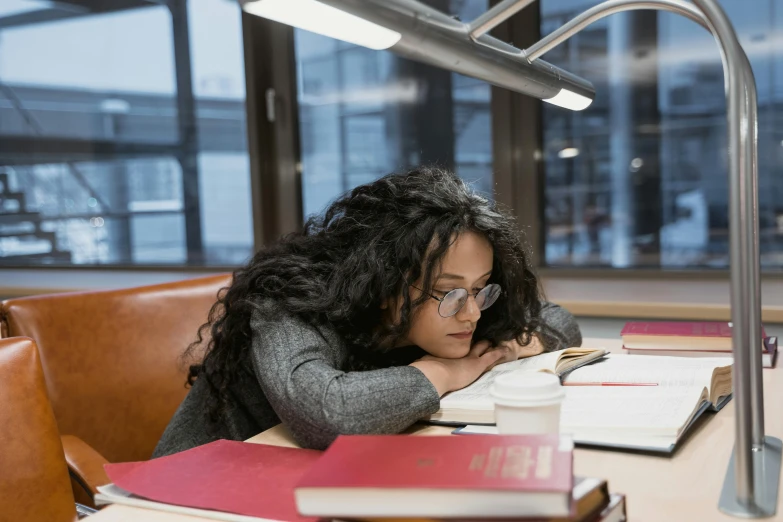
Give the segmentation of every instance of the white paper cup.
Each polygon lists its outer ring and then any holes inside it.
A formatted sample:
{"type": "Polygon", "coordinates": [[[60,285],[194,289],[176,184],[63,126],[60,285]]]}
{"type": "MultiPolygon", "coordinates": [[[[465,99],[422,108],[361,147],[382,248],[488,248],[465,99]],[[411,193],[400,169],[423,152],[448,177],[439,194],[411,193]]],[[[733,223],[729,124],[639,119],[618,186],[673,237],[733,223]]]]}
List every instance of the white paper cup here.
{"type": "Polygon", "coordinates": [[[490,392],[494,405],[495,417],[498,433],[503,434],[559,434],[561,405],[566,393],[558,377],[549,373],[520,370],[504,373],[496,379],[491,387],[490,392]]]}

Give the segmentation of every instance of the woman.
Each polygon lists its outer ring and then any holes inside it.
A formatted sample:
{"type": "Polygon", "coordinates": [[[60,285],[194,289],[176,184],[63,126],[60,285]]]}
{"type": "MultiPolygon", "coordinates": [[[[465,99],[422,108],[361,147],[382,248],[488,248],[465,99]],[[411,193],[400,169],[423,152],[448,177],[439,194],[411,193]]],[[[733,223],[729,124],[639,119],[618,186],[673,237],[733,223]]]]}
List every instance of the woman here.
{"type": "Polygon", "coordinates": [[[572,315],[555,305],[542,303],[537,280],[513,221],[497,210],[494,203],[472,192],[456,175],[439,169],[422,168],[405,174],[391,175],[357,188],[331,205],[322,216],[309,219],[304,229],[257,253],[247,266],[235,271],[233,281],[210,312],[210,341],[201,364],[191,366],[188,381],[192,387],[155,449],[155,457],[180,451],[221,438],[244,440],[283,421],[301,447],[326,448],[339,434],[396,433],[438,410],[441,395],[468,385],[495,364],[521,357],[581,344],[581,335],[572,315]]]}

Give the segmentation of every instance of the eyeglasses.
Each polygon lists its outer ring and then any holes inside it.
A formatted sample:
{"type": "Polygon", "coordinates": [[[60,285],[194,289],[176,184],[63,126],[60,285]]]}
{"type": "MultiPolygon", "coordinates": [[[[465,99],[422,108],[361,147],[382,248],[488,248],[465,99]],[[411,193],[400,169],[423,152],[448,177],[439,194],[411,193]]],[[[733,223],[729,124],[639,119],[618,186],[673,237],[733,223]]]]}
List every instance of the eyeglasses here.
{"type": "Polygon", "coordinates": [[[465,288],[457,288],[448,292],[445,296],[441,298],[414,286],[417,289],[432,298],[440,302],[438,312],[441,317],[447,318],[455,315],[461,310],[467,301],[469,295],[473,295],[479,310],[483,311],[490,307],[497,300],[501,293],[501,287],[497,284],[489,284],[475,294],[470,294],[465,288]]]}

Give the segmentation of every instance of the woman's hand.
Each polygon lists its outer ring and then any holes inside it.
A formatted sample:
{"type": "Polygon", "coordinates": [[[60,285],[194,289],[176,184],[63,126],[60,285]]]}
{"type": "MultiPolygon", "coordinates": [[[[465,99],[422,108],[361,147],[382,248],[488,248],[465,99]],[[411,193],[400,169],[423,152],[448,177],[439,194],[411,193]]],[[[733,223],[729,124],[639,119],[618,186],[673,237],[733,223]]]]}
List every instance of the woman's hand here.
{"type": "Polygon", "coordinates": [[[494,365],[516,359],[513,349],[507,346],[490,347],[490,342],[482,341],[473,345],[467,356],[457,359],[447,359],[428,355],[410,364],[419,369],[434,385],[440,396],[448,392],[464,388],[473,382],[494,365]]]}
{"type": "Polygon", "coordinates": [[[533,335],[532,334],[530,343],[524,346],[522,345],[516,340],[506,341],[499,345],[510,349],[515,355],[514,359],[524,358],[538,355],[544,352],[544,348],[541,342],[537,336],[533,335]]]}

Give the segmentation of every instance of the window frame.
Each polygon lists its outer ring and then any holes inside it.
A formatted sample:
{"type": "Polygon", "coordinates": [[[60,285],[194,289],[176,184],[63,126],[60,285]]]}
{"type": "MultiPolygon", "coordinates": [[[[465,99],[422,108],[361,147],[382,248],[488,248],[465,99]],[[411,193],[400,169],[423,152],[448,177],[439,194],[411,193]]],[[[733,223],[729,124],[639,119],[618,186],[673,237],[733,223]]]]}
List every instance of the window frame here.
{"type": "MultiPolygon", "coordinates": [[[[246,88],[246,115],[255,252],[283,235],[302,229],[301,157],[293,28],[242,12],[242,31],[246,88]]],[[[532,249],[533,261],[540,275],[546,279],[596,278],[614,280],[651,280],[670,281],[699,280],[728,281],[730,270],[705,268],[685,269],[623,269],[604,267],[551,267],[544,265],[545,228],[544,211],[545,166],[542,159],[543,127],[541,101],[493,86],[491,107],[494,184],[498,202],[516,214],[519,229],[532,249]]],[[[37,270],[176,272],[210,273],[234,270],[237,266],[210,266],[158,264],[74,265],[41,266],[20,264],[5,264],[2,269],[37,270]]],[[[540,5],[535,3],[496,28],[494,35],[522,49],[540,39],[540,5]]],[[[764,271],[761,280],[783,280],[783,271],[764,271]]],[[[492,6],[500,0],[491,0],[492,6]]]]}
{"type": "MultiPolygon", "coordinates": [[[[534,263],[540,276],[546,280],[571,280],[586,278],[626,281],[646,281],[653,280],[671,282],[675,285],[688,280],[726,282],[730,277],[730,270],[726,268],[695,267],[691,269],[590,267],[557,267],[545,265],[543,256],[546,241],[545,202],[546,165],[542,158],[544,131],[541,109],[543,102],[514,94],[510,98],[527,98],[528,103],[536,106],[536,110],[525,109],[525,102],[521,99],[511,106],[509,111],[497,114],[498,118],[514,117],[518,125],[511,124],[510,136],[504,137],[510,150],[514,149],[514,154],[517,161],[514,184],[514,202],[511,207],[518,219],[520,226],[533,250],[534,263]],[[527,194],[537,194],[532,204],[527,194]]],[[[499,28],[506,32],[497,35],[523,49],[541,39],[540,16],[540,3],[537,2],[511,18],[499,28]]],[[[783,266],[780,270],[761,270],[761,283],[783,281],[783,266]]]]}
{"type": "MultiPolygon", "coordinates": [[[[289,133],[285,125],[290,121],[297,122],[295,107],[290,107],[290,100],[280,99],[276,104],[279,108],[278,113],[290,115],[268,126],[264,94],[270,87],[282,94],[287,88],[286,79],[287,55],[282,52],[287,32],[294,35],[290,28],[241,12],[246,90],[246,128],[250,166],[251,207],[253,232],[253,253],[276,236],[277,230],[295,231],[300,224],[290,222],[296,211],[275,202],[279,201],[296,204],[296,198],[291,197],[291,187],[277,188],[279,177],[273,171],[278,168],[275,163],[296,167],[294,152],[298,146],[298,130],[289,133]],[[275,194],[260,188],[268,184],[275,187],[275,194]],[[284,143],[287,135],[297,140],[291,145],[284,143]],[[283,197],[287,189],[289,193],[287,200],[283,197]]],[[[9,275],[15,272],[38,271],[117,272],[168,273],[174,279],[182,272],[197,275],[237,270],[238,265],[203,265],[186,262],[180,264],[162,263],[131,264],[127,263],[105,264],[38,265],[21,262],[2,263],[0,270],[9,275]]],[[[89,11],[54,11],[52,16],[47,9],[16,15],[7,27],[158,6],[160,4],[143,0],[126,0],[114,8],[100,6],[89,11]]],[[[63,145],[87,152],[99,152],[88,159],[97,161],[121,158],[128,152],[126,145],[101,140],[76,140],[42,137],[53,146],[63,145]]],[[[172,44],[176,51],[190,44],[188,23],[172,18],[172,44]]],[[[163,152],[176,158],[184,146],[150,144],[141,146],[138,152],[163,152]]],[[[200,201],[186,198],[183,215],[198,213],[200,201]]],[[[36,144],[42,139],[15,140],[30,150],[41,150],[36,144]]],[[[172,0],[168,7],[186,12],[188,0],[172,0]]],[[[188,53],[185,69],[191,69],[192,45],[188,53]]],[[[192,112],[192,107],[185,105],[178,99],[178,109],[192,112]]],[[[186,231],[187,240],[201,242],[191,231],[186,231]]],[[[191,75],[191,70],[174,71],[175,76],[182,74],[191,75]]],[[[185,87],[192,88],[188,78],[185,87]]],[[[179,121],[180,127],[188,122],[179,121]]]]}

